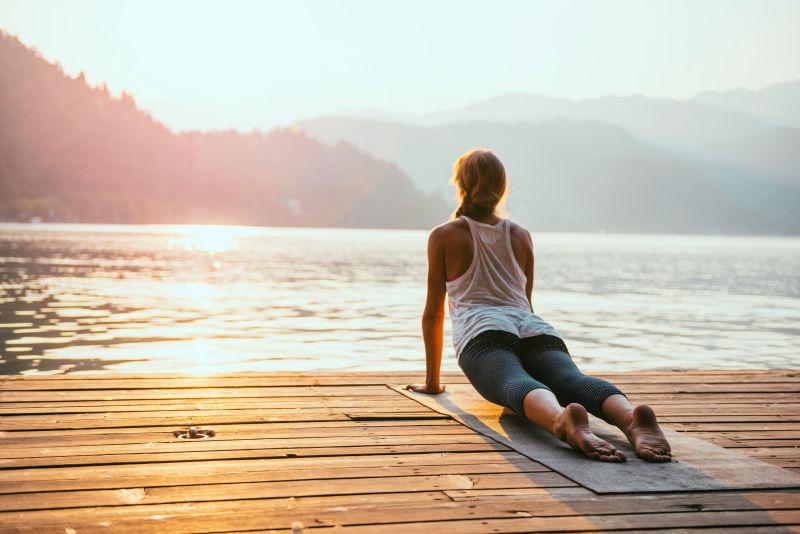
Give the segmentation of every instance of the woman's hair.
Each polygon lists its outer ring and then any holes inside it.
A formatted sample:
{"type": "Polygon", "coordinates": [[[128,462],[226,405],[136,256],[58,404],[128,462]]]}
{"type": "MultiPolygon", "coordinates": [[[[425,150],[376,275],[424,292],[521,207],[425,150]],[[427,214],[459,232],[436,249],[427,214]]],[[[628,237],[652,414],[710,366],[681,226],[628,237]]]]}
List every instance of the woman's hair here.
{"type": "Polygon", "coordinates": [[[456,192],[459,205],[452,214],[451,218],[456,218],[463,215],[473,218],[484,218],[493,214],[505,214],[504,205],[507,187],[506,175],[504,167],[497,156],[489,150],[481,149],[474,149],[464,154],[458,158],[453,167],[453,173],[450,183],[456,187],[456,192]]]}

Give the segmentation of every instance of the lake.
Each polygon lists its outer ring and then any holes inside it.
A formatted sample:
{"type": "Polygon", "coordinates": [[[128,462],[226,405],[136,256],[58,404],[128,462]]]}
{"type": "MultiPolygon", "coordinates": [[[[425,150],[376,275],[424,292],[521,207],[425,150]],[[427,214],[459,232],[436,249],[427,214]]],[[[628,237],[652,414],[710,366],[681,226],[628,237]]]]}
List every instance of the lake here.
{"type": "MultiPolygon", "coordinates": [[[[425,295],[426,231],[179,226],[0,224],[0,374],[71,373],[89,371],[134,373],[353,370],[424,370],[424,354],[419,325],[425,295]]],[[[586,370],[782,368],[800,366],[800,238],[534,233],[536,268],[533,302],[535,312],[553,325],[565,338],[575,360],[586,370]]],[[[444,370],[457,369],[446,319],[444,370]]]]}

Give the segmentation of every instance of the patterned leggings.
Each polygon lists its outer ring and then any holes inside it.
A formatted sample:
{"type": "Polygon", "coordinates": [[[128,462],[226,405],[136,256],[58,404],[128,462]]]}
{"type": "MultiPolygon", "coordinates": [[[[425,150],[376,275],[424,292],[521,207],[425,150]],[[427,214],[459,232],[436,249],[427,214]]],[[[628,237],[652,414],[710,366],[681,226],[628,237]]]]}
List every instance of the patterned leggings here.
{"type": "Polygon", "coordinates": [[[623,393],[612,384],[602,379],[584,375],[573,362],[563,341],[556,336],[540,335],[521,339],[512,333],[496,330],[482,332],[469,341],[459,357],[459,365],[476,390],[487,400],[510,409],[524,417],[523,400],[530,391],[540,388],[548,389],[553,392],[561,405],[579,403],[595,416],[603,418],[600,407],[608,396],[623,393]]]}

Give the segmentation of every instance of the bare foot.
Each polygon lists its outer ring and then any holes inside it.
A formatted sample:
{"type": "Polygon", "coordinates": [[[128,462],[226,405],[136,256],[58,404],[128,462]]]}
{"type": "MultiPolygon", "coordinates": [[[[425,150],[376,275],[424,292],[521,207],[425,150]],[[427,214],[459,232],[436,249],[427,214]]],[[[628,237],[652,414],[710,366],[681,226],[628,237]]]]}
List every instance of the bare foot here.
{"type": "Polygon", "coordinates": [[[608,442],[599,438],[590,431],[587,410],[579,404],[573,403],[566,407],[560,415],[556,424],[556,431],[561,440],[566,442],[574,449],[584,453],[587,457],[601,461],[614,462],[622,462],[626,461],[625,455],[608,442]]]}
{"type": "Polygon", "coordinates": [[[659,426],[654,411],[648,406],[642,405],[636,407],[633,411],[631,422],[625,432],[638,457],[648,462],[671,462],[671,449],[659,426]]]}

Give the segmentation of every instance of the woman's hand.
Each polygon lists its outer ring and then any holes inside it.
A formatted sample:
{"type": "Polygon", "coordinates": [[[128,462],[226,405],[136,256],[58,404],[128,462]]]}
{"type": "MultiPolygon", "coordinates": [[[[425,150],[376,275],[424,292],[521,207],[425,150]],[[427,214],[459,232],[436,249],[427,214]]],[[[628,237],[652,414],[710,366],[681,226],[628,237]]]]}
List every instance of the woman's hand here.
{"type": "Polygon", "coordinates": [[[432,385],[420,385],[408,384],[405,389],[419,393],[434,395],[440,394],[445,391],[445,386],[440,384],[432,385]]]}

